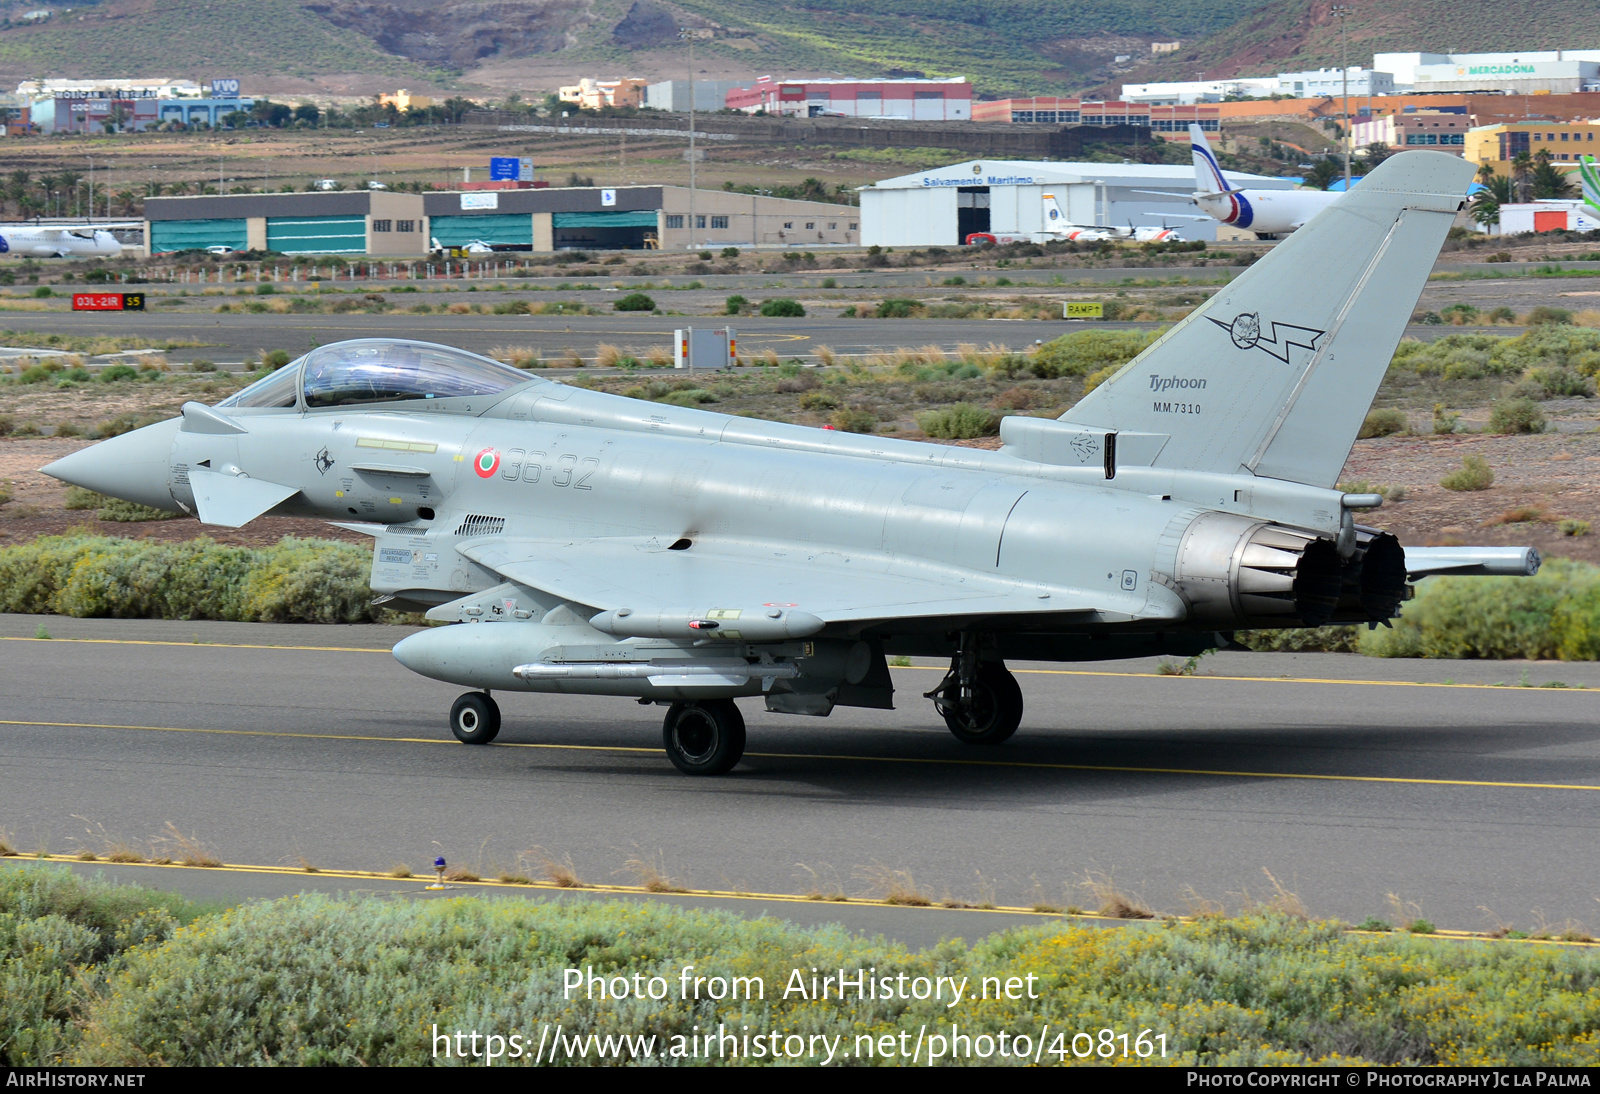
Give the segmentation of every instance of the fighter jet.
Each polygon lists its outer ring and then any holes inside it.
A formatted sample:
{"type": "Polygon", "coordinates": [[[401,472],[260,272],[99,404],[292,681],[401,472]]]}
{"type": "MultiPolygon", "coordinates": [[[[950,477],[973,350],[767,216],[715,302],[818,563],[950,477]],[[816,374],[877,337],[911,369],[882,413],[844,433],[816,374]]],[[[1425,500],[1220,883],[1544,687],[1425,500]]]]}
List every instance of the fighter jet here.
{"type": "Polygon", "coordinates": [[[115,258],[121,255],[122,246],[110,229],[143,228],[142,222],[130,222],[125,224],[43,225],[0,225],[0,253],[32,258],[54,257],[69,258],[115,258]]]}
{"type": "Polygon", "coordinates": [[[1533,574],[1540,560],[1531,548],[1409,548],[1355,518],[1384,500],[1334,485],[1474,170],[1460,158],[1422,151],[1396,155],[1058,419],[1006,417],[995,452],[753,420],[599,393],[537,377],[461,350],[394,337],[322,346],[215,406],[186,403],[181,417],[87,447],[43,469],[63,481],[234,528],[266,513],[323,517],[375,538],[370,583],[380,602],[449,623],[402,639],[393,655],[419,674],[473,689],[454,701],[448,726],[467,745],[492,742],[502,726],[494,691],[618,696],[665,706],[663,742],[670,761],[688,775],[721,775],[739,762],[747,739],[738,700],[796,716],[894,703],[888,655],[949,657],[949,672],[925,694],[952,734],[972,746],[998,746],[1022,724],[1024,698],[1006,660],[1080,661],[1198,651],[1225,644],[1234,629],[1385,623],[1399,614],[1411,581],[1436,573],[1533,574]]]}

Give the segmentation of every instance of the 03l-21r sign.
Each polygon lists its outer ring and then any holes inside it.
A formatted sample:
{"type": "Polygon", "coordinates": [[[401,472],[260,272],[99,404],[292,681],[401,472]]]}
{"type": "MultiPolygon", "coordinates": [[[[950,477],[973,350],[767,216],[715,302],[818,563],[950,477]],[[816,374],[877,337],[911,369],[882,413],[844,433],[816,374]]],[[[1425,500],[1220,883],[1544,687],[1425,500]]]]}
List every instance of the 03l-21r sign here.
{"type": "Polygon", "coordinates": [[[133,293],[74,293],[72,297],[72,311],[145,311],[145,294],[141,292],[133,293]]]}

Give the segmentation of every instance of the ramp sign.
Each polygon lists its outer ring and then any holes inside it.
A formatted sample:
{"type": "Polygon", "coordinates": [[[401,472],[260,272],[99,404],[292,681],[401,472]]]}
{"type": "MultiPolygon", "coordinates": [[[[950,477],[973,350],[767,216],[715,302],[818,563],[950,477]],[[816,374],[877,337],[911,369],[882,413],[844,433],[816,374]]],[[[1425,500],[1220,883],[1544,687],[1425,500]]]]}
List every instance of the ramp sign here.
{"type": "Polygon", "coordinates": [[[1104,305],[1100,302],[1064,302],[1064,319],[1104,319],[1104,305]]]}

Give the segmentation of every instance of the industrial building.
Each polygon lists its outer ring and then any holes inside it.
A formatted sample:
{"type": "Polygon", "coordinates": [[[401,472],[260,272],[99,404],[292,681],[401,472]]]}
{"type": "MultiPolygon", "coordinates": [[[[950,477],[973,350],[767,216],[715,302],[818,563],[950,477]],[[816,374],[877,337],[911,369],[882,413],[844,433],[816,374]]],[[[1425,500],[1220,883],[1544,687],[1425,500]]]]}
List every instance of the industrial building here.
{"type": "Polygon", "coordinates": [[[1349,95],[1362,97],[1387,95],[1396,92],[1396,81],[1387,71],[1350,66],[1348,71],[1338,68],[1279,73],[1274,76],[1122,85],[1122,98],[1130,102],[1151,105],[1185,105],[1197,103],[1218,103],[1229,98],[1269,98],[1275,95],[1293,98],[1311,98],[1349,95]]]}
{"type": "Polygon", "coordinates": [[[1464,112],[1450,111],[1407,110],[1379,116],[1363,115],[1353,120],[1352,129],[1353,142],[1358,149],[1377,142],[1394,149],[1426,148],[1458,155],[1463,154],[1466,134],[1472,122],[1464,112]]]}
{"type": "Polygon", "coordinates": [[[831,116],[896,118],[917,121],[972,120],[972,87],[964,78],[856,80],[829,79],[774,81],[764,77],[752,86],[727,92],[725,106],[748,113],[805,117],[831,116]]]}
{"type": "Polygon", "coordinates": [[[146,202],[146,236],[152,254],[216,247],[267,250],[290,254],[420,258],[434,248],[484,243],[500,249],[537,252],[577,249],[590,250],[747,246],[810,248],[858,244],[860,212],[855,207],[727,192],[656,186],[431,192],[421,194],[363,191],[149,198],[146,202]]]}
{"type": "Polygon", "coordinates": [[[1600,50],[1522,51],[1482,53],[1375,53],[1372,67],[1392,74],[1398,91],[1439,92],[1469,91],[1562,94],[1600,89],[1578,85],[1585,83],[1584,70],[1592,75],[1594,63],[1600,62],[1600,50]]]}
{"type": "MultiPolygon", "coordinates": [[[[1189,198],[1195,187],[1195,174],[1190,166],[1020,161],[971,161],[938,169],[884,180],[860,189],[863,245],[896,246],[958,245],[971,233],[1038,235],[1046,230],[1045,194],[1052,194],[1068,222],[1075,225],[1166,226],[1179,228],[1185,240],[1216,240],[1216,221],[1177,219],[1199,214],[1189,198]],[[1171,193],[1169,199],[1142,191],[1171,193]]],[[[1257,189],[1293,189],[1293,180],[1227,171],[1230,186],[1257,189]]]]}
{"type": "Polygon", "coordinates": [[[1085,101],[1077,98],[1034,97],[973,102],[972,121],[979,122],[1147,126],[1157,132],[1187,132],[1190,123],[1198,123],[1207,131],[1218,130],[1218,109],[1214,106],[1153,106],[1122,101],[1085,101]]]}
{"type": "Polygon", "coordinates": [[[230,113],[250,110],[256,100],[239,96],[238,80],[216,80],[207,89],[190,80],[116,78],[83,80],[67,79],[27,80],[18,85],[17,96],[24,105],[23,116],[40,134],[102,132],[108,123],[126,131],[137,131],[168,122],[216,126],[230,113]]]}
{"type": "Polygon", "coordinates": [[[1563,164],[1575,170],[1581,155],[1600,155],[1600,122],[1574,123],[1559,123],[1548,121],[1527,121],[1475,127],[1467,130],[1463,150],[1466,158],[1480,165],[1491,165],[1497,173],[1508,175],[1512,172],[1511,162],[1524,152],[1533,155],[1545,150],[1559,167],[1563,164]]]}
{"type": "MultiPolygon", "coordinates": [[[[691,80],[665,80],[646,86],[642,105],[647,109],[686,113],[690,110],[691,80]]],[[[692,82],[693,105],[696,111],[710,113],[722,110],[726,105],[726,97],[729,92],[750,86],[751,80],[697,80],[692,82]]]]}

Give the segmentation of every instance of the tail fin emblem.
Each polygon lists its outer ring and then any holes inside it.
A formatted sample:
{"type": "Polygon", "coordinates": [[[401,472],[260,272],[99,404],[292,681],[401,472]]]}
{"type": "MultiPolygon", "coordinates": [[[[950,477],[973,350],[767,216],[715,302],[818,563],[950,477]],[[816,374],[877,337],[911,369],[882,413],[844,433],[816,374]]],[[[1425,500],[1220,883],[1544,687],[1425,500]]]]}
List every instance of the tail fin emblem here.
{"type": "Polygon", "coordinates": [[[1257,313],[1241,313],[1230,322],[1214,319],[1208,320],[1228,332],[1233,343],[1242,350],[1256,348],[1285,363],[1289,360],[1289,347],[1296,345],[1315,352],[1317,341],[1326,331],[1287,323],[1271,322],[1271,337],[1264,337],[1260,318],[1257,313]]]}

